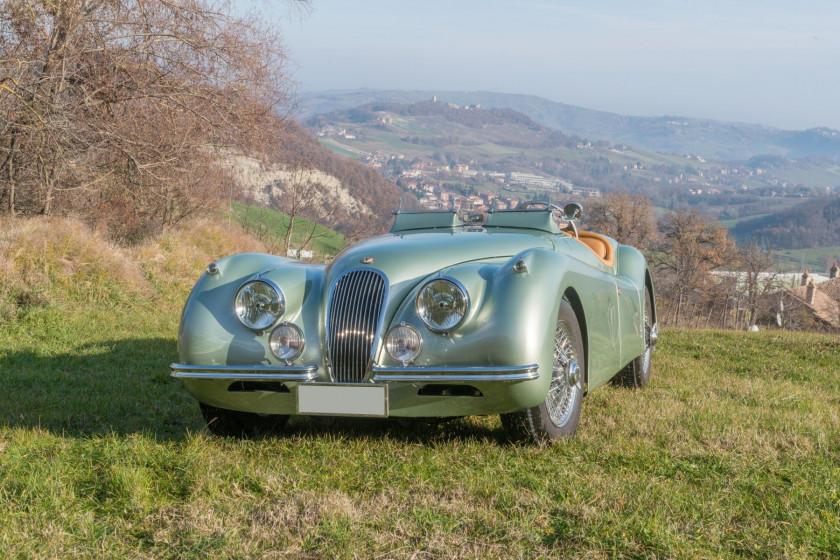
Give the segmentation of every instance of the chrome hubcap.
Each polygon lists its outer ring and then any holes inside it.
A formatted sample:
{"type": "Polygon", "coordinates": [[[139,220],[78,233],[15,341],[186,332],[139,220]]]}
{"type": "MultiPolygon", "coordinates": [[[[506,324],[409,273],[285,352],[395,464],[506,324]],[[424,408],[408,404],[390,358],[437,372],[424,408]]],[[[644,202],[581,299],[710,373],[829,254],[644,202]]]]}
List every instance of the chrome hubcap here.
{"type": "Polygon", "coordinates": [[[559,320],[556,326],[553,365],[553,373],[546,404],[552,423],[559,427],[564,425],[569,421],[573,408],[573,403],[580,389],[581,373],[577,360],[574,342],[569,327],[565,321],[559,320]]]}
{"type": "Polygon", "coordinates": [[[567,383],[571,386],[577,385],[579,381],[580,377],[580,369],[576,361],[571,361],[568,368],[567,379],[567,383]]]}

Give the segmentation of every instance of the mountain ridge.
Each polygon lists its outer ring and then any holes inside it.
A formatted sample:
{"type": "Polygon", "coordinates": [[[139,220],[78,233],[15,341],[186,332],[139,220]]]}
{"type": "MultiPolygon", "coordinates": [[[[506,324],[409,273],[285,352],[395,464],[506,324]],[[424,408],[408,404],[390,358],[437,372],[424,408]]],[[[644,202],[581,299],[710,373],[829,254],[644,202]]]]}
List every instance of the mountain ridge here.
{"type": "Polygon", "coordinates": [[[542,125],[591,140],[602,140],[648,150],[666,153],[687,154],[725,161],[739,161],[759,156],[772,155],[794,158],[817,156],[840,159],[840,132],[826,127],[818,127],[805,130],[785,130],[764,125],[668,115],[655,117],[631,116],[579,107],[528,94],[515,94],[481,91],[409,90],[383,90],[366,88],[351,90],[331,90],[301,94],[299,120],[340,109],[347,109],[373,102],[412,103],[437,97],[441,101],[465,105],[477,104],[487,108],[510,108],[523,113],[542,125]]]}

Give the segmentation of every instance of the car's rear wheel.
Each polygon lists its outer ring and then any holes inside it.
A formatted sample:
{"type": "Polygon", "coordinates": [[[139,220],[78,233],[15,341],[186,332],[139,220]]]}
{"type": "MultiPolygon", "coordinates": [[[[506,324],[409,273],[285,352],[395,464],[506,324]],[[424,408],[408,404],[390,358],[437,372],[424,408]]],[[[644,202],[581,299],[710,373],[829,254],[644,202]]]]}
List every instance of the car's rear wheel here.
{"type": "Polygon", "coordinates": [[[645,344],[644,351],[632,361],[613,378],[617,385],[630,388],[644,388],[649,382],[652,370],[652,357],[655,344],[655,339],[652,309],[652,300],[649,287],[646,284],[644,294],[644,332],[645,344]]]}
{"type": "Polygon", "coordinates": [[[534,407],[520,411],[501,415],[502,424],[514,439],[522,439],[537,443],[547,443],[557,439],[574,435],[579,422],[583,393],[585,362],[582,339],[577,317],[568,301],[562,300],[555,328],[553,366],[552,377],[548,393],[544,402],[534,407]]]}
{"type": "Polygon", "coordinates": [[[214,407],[203,403],[199,403],[201,411],[209,431],[215,435],[226,437],[252,437],[279,431],[285,426],[289,419],[289,415],[267,415],[230,410],[214,407]]]}

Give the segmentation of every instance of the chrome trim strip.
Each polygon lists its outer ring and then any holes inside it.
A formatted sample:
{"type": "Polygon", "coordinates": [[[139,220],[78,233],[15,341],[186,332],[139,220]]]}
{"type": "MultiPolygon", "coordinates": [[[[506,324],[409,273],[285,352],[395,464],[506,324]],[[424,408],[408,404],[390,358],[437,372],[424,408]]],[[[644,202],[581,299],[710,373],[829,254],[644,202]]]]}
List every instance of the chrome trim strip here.
{"type": "Polygon", "coordinates": [[[401,210],[401,201],[400,203],[400,208],[396,211],[392,211],[392,215],[407,214],[456,214],[457,210],[453,209],[441,210],[423,210],[407,211],[401,210]]]}
{"type": "Polygon", "coordinates": [[[524,366],[453,367],[372,367],[373,375],[371,379],[375,382],[439,382],[444,383],[453,382],[494,381],[511,382],[533,380],[539,378],[538,363],[524,366]]]}
{"type": "Polygon", "coordinates": [[[316,379],[318,366],[222,366],[218,365],[212,366],[206,366],[171,364],[171,377],[181,379],[207,379],[239,381],[309,381],[316,379]]]}

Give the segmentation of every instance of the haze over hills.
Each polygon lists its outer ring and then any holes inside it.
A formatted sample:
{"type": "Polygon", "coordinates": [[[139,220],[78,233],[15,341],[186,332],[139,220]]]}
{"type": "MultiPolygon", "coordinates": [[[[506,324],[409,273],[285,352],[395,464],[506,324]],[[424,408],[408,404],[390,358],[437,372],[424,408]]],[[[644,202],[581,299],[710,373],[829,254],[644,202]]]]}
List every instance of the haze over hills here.
{"type": "Polygon", "coordinates": [[[817,128],[801,131],[790,131],[754,124],[723,122],[714,120],[671,116],[649,117],[629,116],[577,107],[531,95],[484,92],[357,89],[359,90],[334,90],[301,94],[300,119],[304,120],[318,114],[355,107],[372,102],[392,102],[410,104],[437,96],[440,100],[463,105],[479,104],[486,108],[509,108],[523,113],[542,125],[591,140],[605,140],[615,144],[625,144],[641,149],[666,153],[687,154],[725,161],[737,161],[765,155],[782,156],[786,158],[826,157],[840,159],[840,131],[826,128],[817,128]]]}
{"type": "MultiPolygon", "coordinates": [[[[730,227],[747,218],[765,216],[810,199],[821,205],[835,199],[840,183],[840,164],[835,160],[816,157],[794,160],[778,156],[755,157],[745,162],[723,162],[700,157],[666,154],[569,135],[543,125],[523,113],[510,109],[487,109],[428,99],[414,103],[375,102],[313,116],[303,122],[332,151],[358,160],[417,196],[425,207],[436,208],[465,203],[468,209],[479,211],[494,204],[509,207],[524,199],[549,196],[555,199],[584,198],[615,190],[626,190],[647,195],[662,210],[689,206],[725,222],[730,227]]],[[[740,238],[758,238],[782,247],[785,234],[756,236],[742,227],[740,238]]],[[[813,236],[801,239],[806,247],[827,240],[813,236]]]]}
{"type": "Polygon", "coordinates": [[[810,200],[784,210],[742,221],[734,226],[733,232],[738,238],[757,242],[763,245],[783,249],[794,249],[833,246],[840,243],[840,198],[810,200]]]}

